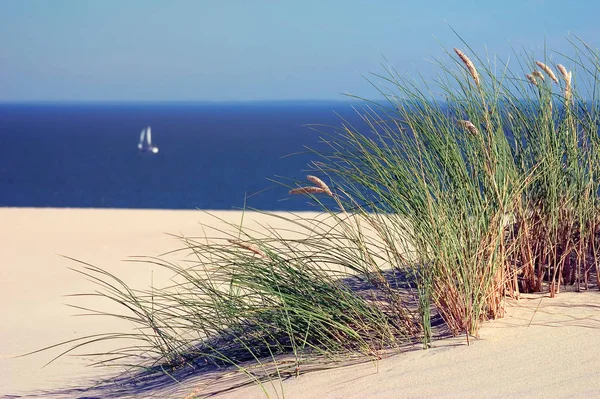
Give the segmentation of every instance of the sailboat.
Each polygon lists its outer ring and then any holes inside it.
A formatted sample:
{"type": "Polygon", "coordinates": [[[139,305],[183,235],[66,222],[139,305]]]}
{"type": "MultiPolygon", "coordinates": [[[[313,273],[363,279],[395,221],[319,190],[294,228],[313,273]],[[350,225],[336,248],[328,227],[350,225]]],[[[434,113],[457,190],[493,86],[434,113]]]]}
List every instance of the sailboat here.
{"type": "Polygon", "coordinates": [[[142,152],[149,152],[155,154],[159,152],[158,146],[152,144],[151,139],[151,127],[149,126],[142,130],[140,135],[140,139],[138,145],[138,149],[142,152]]]}

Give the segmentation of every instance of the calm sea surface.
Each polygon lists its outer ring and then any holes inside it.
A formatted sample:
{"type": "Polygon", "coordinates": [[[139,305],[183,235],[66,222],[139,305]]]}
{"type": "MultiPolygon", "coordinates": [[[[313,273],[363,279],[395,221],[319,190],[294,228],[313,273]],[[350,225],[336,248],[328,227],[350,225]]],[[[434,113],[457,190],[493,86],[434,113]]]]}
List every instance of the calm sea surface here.
{"type": "Polygon", "coordinates": [[[102,104],[0,105],[0,206],[23,207],[85,207],[187,209],[238,209],[243,207],[245,196],[247,206],[264,210],[316,210],[305,197],[289,197],[287,188],[268,179],[291,183],[286,179],[304,180],[309,162],[319,158],[307,152],[305,147],[327,151],[318,134],[305,125],[317,124],[340,126],[342,117],[356,123],[359,119],[349,103],[317,102],[284,102],[277,103],[197,104],[102,104]],[[147,124],[152,126],[153,142],[161,150],[155,155],[138,152],[137,147],[140,132],[147,124]]]}

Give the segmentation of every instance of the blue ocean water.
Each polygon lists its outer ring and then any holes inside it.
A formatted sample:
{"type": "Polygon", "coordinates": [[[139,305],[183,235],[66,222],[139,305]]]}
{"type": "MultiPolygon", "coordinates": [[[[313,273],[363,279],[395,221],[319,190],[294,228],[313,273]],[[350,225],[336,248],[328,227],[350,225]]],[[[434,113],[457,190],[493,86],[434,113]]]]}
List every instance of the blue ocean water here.
{"type": "Polygon", "coordinates": [[[314,124],[341,126],[341,118],[358,121],[359,117],[348,102],[262,102],[257,103],[139,104],[0,104],[0,206],[21,207],[89,207],[112,208],[200,209],[238,209],[246,206],[263,210],[315,210],[306,197],[290,196],[287,188],[268,179],[291,183],[287,179],[304,180],[309,162],[319,158],[307,152],[305,147],[327,152],[327,146],[320,141],[319,134],[305,125],[314,124]],[[155,155],[137,152],[139,132],[148,125],[152,125],[153,141],[161,150],[155,155]]]}

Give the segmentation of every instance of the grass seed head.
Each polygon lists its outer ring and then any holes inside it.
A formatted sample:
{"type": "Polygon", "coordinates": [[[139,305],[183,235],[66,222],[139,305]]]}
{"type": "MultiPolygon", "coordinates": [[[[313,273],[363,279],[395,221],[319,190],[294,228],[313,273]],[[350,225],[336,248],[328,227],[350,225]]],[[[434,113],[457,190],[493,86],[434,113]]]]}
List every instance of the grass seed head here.
{"type": "Polygon", "coordinates": [[[536,70],[532,71],[531,75],[542,80],[543,81],[545,81],[545,77],[544,76],[540,71],[536,70]]]}
{"type": "Polygon", "coordinates": [[[569,103],[572,95],[571,88],[572,72],[567,70],[562,64],[557,64],[557,68],[561,74],[565,82],[565,98],[567,103],[569,103]]]}
{"type": "Polygon", "coordinates": [[[319,188],[323,189],[327,195],[332,196],[332,193],[330,189],[327,184],[323,182],[320,178],[319,178],[315,176],[309,175],[308,174],[307,179],[308,180],[314,184],[319,188]]]}
{"type": "Polygon", "coordinates": [[[536,61],[536,65],[542,69],[554,82],[558,84],[558,80],[556,76],[550,67],[543,63],[539,61],[536,61]]]}
{"type": "Polygon", "coordinates": [[[268,257],[264,252],[254,245],[238,240],[228,239],[227,241],[239,247],[250,251],[264,258],[268,258],[268,257]]]}
{"type": "Polygon", "coordinates": [[[472,61],[460,50],[456,48],[453,48],[455,52],[465,65],[472,77],[478,87],[480,87],[480,82],[478,73],[472,61]]]}
{"type": "Polygon", "coordinates": [[[571,84],[572,78],[572,71],[569,71],[566,79],[565,98],[567,103],[570,103],[572,100],[572,88],[571,84]]]}
{"type": "Polygon", "coordinates": [[[469,131],[471,134],[476,135],[479,133],[477,128],[476,127],[471,121],[465,120],[458,120],[457,123],[459,126],[469,131]]]}
{"type": "Polygon", "coordinates": [[[538,86],[538,84],[533,74],[527,74],[526,76],[530,83],[536,86],[538,86]]]}
{"type": "Polygon", "coordinates": [[[566,68],[561,64],[559,64],[558,63],[557,68],[561,74],[564,80],[567,81],[568,79],[568,72],[566,68]]]}
{"type": "Polygon", "coordinates": [[[297,194],[326,194],[330,195],[327,191],[319,187],[309,186],[305,187],[301,187],[293,189],[288,192],[292,195],[297,194]]]}

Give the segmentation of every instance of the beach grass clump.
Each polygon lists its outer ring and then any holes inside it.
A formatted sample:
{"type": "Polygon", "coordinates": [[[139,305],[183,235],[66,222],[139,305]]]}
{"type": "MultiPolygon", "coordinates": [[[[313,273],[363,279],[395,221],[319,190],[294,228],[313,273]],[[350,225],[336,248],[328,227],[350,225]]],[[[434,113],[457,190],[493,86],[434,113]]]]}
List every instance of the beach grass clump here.
{"type": "Polygon", "coordinates": [[[396,229],[404,231],[415,254],[407,263],[405,254],[400,254],[389,267],[412,273],[423,315],[423,328],[426,332],[430,327],[426,313],[433,304],[453,333],[477,334],[480,321],[501,315],[504,292],[506,250],[503,239],[505,216],[518,198],[520,182],[507,136],[503,132],[500,117],[489,110],[499,106],[493,100],[503,95],[501,85],[486,86],[474,64],[461,50],[455,50],[460,62],[467,70],[470,83],[465,84],[462,72],[448,70],[448,77],[461,89],[457,90],[448,83],[437,88],[445,91],[446,97],[439,101],[433,100],[434,94],[416,90],[414,83],[394,74],[385,77],[396,89],[395,98],[388,97],[392,106],[374,105],[362,115],[371,132],[363,134],[347,124],[329,140],[332,153],[315,164],[322,172],[335,177],[343,195],[344,207],[361,213],[366,220],[384,230],[396,229]],[[391,226],[381,222],[381,214],[397,221],[391,226]]]}
{"type": "MultiPolygon", "coordinates": [[[[288,231],[265,227],[261,233],[233,225],[229,237],[203,242],[181,238],[197,261],[184,267],[158,259],[151,261],[174,272],[174,286],[135,292],[117,278],[89,265],[82,271],[103,287],[100,295],[123,305],[128,315],[118,315],[139,325],[139,332],[128,335],[136,344],[108,354],[108,361],[128,359],[132,365],[165,364],[174,367],[198,367],[200,361],[220,367],[228,365],[240,368],[255,380],[260,378],[243,365],[248,361],[275,360],[279,354],[293,354],[297,369],[304,360],[323,357],[347,359],[355,355],[377,358],[382,351],[419,341],[426,347],[432,344],[436,317],[440,316],[451,333],[477,337],[482,321],[503,316],[505,299],[526,292],[549,292],[553,297],[566,285],[588,290],[600,247],[599,187],[600,181],[598,77],[600,56],[579,39],[572,41],[578,55],[565,66],[531,56],[521,56],[517,71],[504,64],[502,71],[458,48],[449,54],[454,63],[439,63],[442,73],[436,81],[415,81],[390,69],[378,76],[390,87],[381,89],[383,102],[362,101],[358,110],[364,123],[359,128],[343,121],[338,129],[323,132],[330,151],[315,153],[314,172],[306,178],[312,184],[299,183],[288,188],[290,195],[304,195],[323,209],[323,216],[315,219],[275,215],[289,223],[288,231]]],[[[95,342],[97,336],[75,341],[76,346],[95,342]]]]}
{"type": "Polygon", "coordinates": [[[598,54],[583,42],[573,40],[579,58],[569,60],[587,76],[586,93],[577,93],[573,80],[573,71],[562,65],[525,57],[518,72],[504,66],[502,74],[496,77],[493,66],[473,62],[465,52],[455,48],[457,69],[439,64],[445,74],[435,82],[417,82],[401,76],[392,69],[377,77],[392,87],[381,91],[387,101],[380,103],[369,102],[359,110],[369,129],[358,129],[348,124],[326,136],[332,150],[315,163],[316,168],[334,179],[344,199],[345,208],[363,213],[365,219],[378,219],[383,213],[401,219],[418,260],[412,264],[398,262],[390,267],[407,268],[412,274],[422,303],[432,303],[455,334],[463,332],[476,335],[482,320],[502,316],[506,296],[518,298],[521,292],[550,292],[552,297],[565,285],[574,285],[577,290],[586,289],[597,258],[598,238],[598,104],[589,99],[597,98],[598,54]]]}
{"type": "MultiPolygon", "coordinates": [[[[137,327],[134,332],[88,336],[64,343],[68,347],[61,355],[100,341],[113,340],[122,346],[97,356],[97,364],[128,366],[143,374],[149,370],[166,370],[176,378],[180,370],[214,370],[229,367],[237,368],[255,382],[260,383],[264,377],[300,371],[305,363],[347,361],[357,357],[379,359],[385,351],[395,350],[420,339],[420,318],[409,297],[398,290],[396,277],[383,274],[382,248],[377,239],[370,238],[353,215],[323,216],[316,220],[287,218],[295,237],[285,238],[280,230],[264,228],[261,232],[240,231],[239,226],[231,225],[231,233],[220,232],[214,239],[203,241],[180,237],[185,246],[183,250],[195,259],[182,265],[159,258],[142,258],[134,260],[170,270],[174,276],[171,285],[143,290],[133,289],[118,277],[92,265],[83,263],[76,270],[98,285],[99,289],[92,295],[122,306],[123,313],[105,313],[132,323],[137,327]],[[247,367],[248,362],[276,364],[275,371],[265,366],[258,369],[247,367]],[[285,360],[283,369],[278,360],[279,355],[292,355],[285,360]]],[[[321,179],[309,175],[309,180],[323,191],[333,194],[321,179]]],[[[86,313],[103,314],[100,310],[75,306],[86,313]]]]}
{"type": "MultiPolygon", "coordinates": [[[[583,48],[583,56],[571,62],[583,72],[578,77],[588,85],[580,94],[575,91],[572,80],[573,72],[560,64],[555,65],[562,82],[557,79],[549,65],[544,70],[553,81],[561,85],[560,90],[552,90],[551,85],[540,85],[533,90],[528,90],[529,96],[526,103],[511,106],[513,118],[509,127],[515,136],[515,151],[520,175],[530,174],[531,178],[524,191],[519,207],[515,212],[515,248],[511,262],[518,267],[521,290],[525,292],[548,290],[553,297],[565,284],[575,285],[576,289],[588,289],[590,273],[594,268],[598,243],[598,156],[598,106],[594,100],[597,95],[595,86],[598,55],[582,42],[578,42],[583,48]]],[[[537,65],[546,65],[538,60],[537,65]]]]}

